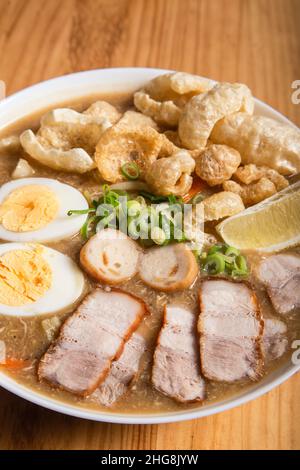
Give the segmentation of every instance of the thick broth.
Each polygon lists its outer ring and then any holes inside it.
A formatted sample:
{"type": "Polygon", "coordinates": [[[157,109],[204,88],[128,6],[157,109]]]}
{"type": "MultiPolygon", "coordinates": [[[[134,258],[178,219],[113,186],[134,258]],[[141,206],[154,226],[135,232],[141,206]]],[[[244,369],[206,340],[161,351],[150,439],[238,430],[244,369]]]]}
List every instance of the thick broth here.
{"type": "MultiPolygon", "coordinates": [[[[175,302],[192,309],[197,315],[198,309],[198,293],[200,282],[199,277],[190,289],[184,291],[171,294],[160,293],[145,286],[138,278],[134,278],[122,286],[125,290],[143,298],[149,307],[150,314],[141,325],[138,331],[148,339],[148,349],[143,358],[140,376],[128,394],[118,401],[110,410],[115,412],[148,413],[155,413],[199,407],[199,404],[184,405],[167,398],[154,390],[150,383],[151,366],[154,347],[161,324],[163,308],[167,302],[175,302]]],[[[87,407],[107,411],[108,409],[94,402],[92,398],[83,399],[69,393],[53,389],[45,383],[38,382],[36,374],[36,367],[39,359],[46,350],[51,342],[48,338],[42,325],[43,320],[56,316],[62,321],[72,312],[68,311],[49,316],[45,316],[26,318],[13,318],[0,315],[0,340],[5,341],[8,355],[15,358],[27,359],[28,364],[24,369],[6,371],[10,376],[21,383],[39,392],[56,399],[83,407],[87,407]]],[[[82,191],[98,192],[100,183],[94,176],[76,175],[57,172],[41,166],[34,161],[30,161],[31,166],[36,170],[35,176],[54,178],[74,186],[82,191]]],[[[215,402],[239,394],[241,390],[252,386],[250,381],[233,385],[207,382],[207,396],[206,403],[215,402]]],[[[129,95],[113,95],[111,96],[92,96],[70,103],[60,103],[59,107],[68,106],[78,110],[82,110],[97,99],[104,99],[115,105],[123,111],[132,105],[129,95]]],[[[64,240],[48,245],[70,256],[77,262],[80,249],[83,243],[79,235],[69,239],[64,240]]],[[[31,116],[16,123],[3,131],[0,137],[18,133],[27,128],[35,129],[38,125],[40,116],[47,110],[43,110],[38,114],[31,116]]],[[[0,185],[10,180],[12,172],[21,154],[0,156],[0,185]]],[[[252,273],[249,280],[255,285],[264,317],[269,317],[275,314],[265,293],[257,283],[252,273]]],[[[296,338],[300,338],[300,316],[296,313],[285,320],[288,326],[290,344],[296,338]]],[[[291,351],[290,347],[283,357],[265,366],[265,375],[290,359],[291,351]]],[[[260,256],[253,253],[245,253],[247,257],[252,270],[259,260],[260,256]]],[[[92,287],[93,281],[87,280],[88,289],[92,287]]]]}

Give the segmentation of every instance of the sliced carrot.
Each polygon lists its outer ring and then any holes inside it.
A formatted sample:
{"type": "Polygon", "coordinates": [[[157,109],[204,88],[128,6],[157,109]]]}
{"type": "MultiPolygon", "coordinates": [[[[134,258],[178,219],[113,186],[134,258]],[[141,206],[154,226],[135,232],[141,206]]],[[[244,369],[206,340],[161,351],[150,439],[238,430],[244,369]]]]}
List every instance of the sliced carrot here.
{"type": "Polygon", "coordinates": [[[183,202],[186,203],[190,201],[195,195],[204,190],[208,188],[208,187],[205,181],[196,176],[194,176],[193,179],[193,183],[188,193],[185,194],[182,198],[183,202]]]}
{"type": "Polygon", "coordinates": [[[1,364],[1,366],[11,369],[21,369],[25,367],[28,363],[29,362],[21,359],[9,358],[7,358],[4,364],[1,364]]]}

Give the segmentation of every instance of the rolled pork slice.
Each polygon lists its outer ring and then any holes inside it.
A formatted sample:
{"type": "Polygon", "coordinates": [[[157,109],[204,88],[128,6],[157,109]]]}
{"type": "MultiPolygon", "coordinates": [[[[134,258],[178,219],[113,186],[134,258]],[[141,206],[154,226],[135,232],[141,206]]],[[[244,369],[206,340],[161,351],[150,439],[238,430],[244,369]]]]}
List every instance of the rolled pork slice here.
{"type": "Polygon", "coordinates": [[[54,387],[60,388],[81,396],[86,396],[92,393],[106,377],[110,369],[112,361],[120,356],[123,350],[125,342],[129,339],[147,312],[144,302],[128,293],[116,290],[107,292],[97,287],[93,292],[88,295],[73,314],[67,319],[62,328],[58,338],[41,359],[38,369],[38,376],[40,380],[45,380],[54,387]]]}
{"type": "Polygon", "coordinates": [[[97,402],[105,406],[109,407],[113,405],[128,391],[138,375],[141,358],[146,349],[146,340],[140,335],[135,332],[126,343],[123,351],[120,357],[112,363],[110,371],[103,383],[100,385],[92,395],[92,398],[97,402]]]}
{"type": "Polygon", "coordinates": [[[198,322],[198,329],[200,337],[200,359],[203,376],[211,380],[231,383],[249,378],[256,381],[261,375],[263,368],[262,338],[264,325],[255,293],[247,284],[221,279],[208,279],[203,281],[199,294],[200,300],[200,314],[198,322]]]}
{"type": "Polygon", "coordinates": [[[269,256],[261,262],[257,271],[257,278],[263,283],[266,288],[271,301],[275,310],[280,314],[285,315],[300,307],[300,256],[292,253],[282,253],[269,256]]]}
{"type": "Polygon", "coordinates": [[[137,273],[138,267],[138,261],[142,251],[137,243],[122,232],[118,230],[108,228],[100,231],[90,238],[88,242],[82,248],[80,254],[80,260],[81,264],[87,273],[96,280],[113,285],[118,285],[130,279],[137,273]]]}
{"type": "Polygon", "coordinates": [[[152,382],[154,387],[163,394],[180,402],[189,402],[202,401],[205,397],[205,383],[200,371],[198,344],[196,325],[196,315],[181,306],[166,305],[164,315],[164,322],[162,328],[158,337],[158,341],[154,355],[152,374],[152,382]]]}
{"type": "Polygon", "coordinates": [[[147,285],[154,289],[166,292],[172,292],[186,289],[192,285],[198,274],[199,268],[195,257],[191,250],[184,244],[173,244],[149,249],[142,257],[139,266],[139,274],[142,281],[147,285]]]}

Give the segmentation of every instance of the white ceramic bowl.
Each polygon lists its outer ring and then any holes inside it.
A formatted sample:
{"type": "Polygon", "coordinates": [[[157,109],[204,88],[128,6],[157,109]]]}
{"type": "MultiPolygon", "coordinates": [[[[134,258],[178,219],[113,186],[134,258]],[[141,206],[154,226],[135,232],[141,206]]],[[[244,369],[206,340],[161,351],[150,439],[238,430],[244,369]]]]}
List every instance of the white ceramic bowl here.
{"type": "MultiPolygon", "coordinates": [[[[155,76],[168,72],[167,70],[144,68],[118,68],[114,69],[102,69],[72,74],[43,82],[23,90],[11,96],[0,102],[0,129],[23,117],[50,106],[89,95],[100,93],[123,92],[133,92],[155,76]]],[[[232,398],[226,399],[214,404],[204,405],[192,410],[151,414],[139,414],[115,413],[91,410],[67,404],[41,394],[18,383],[0,371],[0,386],[23,398],[46,408],[70,415],[91,420],[115,423],[144,424],[173,422],[203,417],[224,411],[243,404],[260,396],[279,385],[300,370],[300,365],[296,366],[289,361],[274,372],[232,398]]],[[[261,101],[256,100],[256,113],[271,117],[281,122],[294,125],[282,115],[261,101]]]]}

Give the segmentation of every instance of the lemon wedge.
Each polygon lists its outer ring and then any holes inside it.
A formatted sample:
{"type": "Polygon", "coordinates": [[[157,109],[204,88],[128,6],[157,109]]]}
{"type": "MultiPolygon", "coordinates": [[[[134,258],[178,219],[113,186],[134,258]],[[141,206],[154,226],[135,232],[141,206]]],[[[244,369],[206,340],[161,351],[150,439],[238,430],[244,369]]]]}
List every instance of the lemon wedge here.
{"type": "Polygon", "coordinates": [[[268,252],[273,252],[282,250],[296,245],[300,243],[300,180],[284,190],[258,204],[249,208],[238,214],[228,218],[216,226],[216,230],[226,243],[239,249],[251,249],[268,252]]]}

